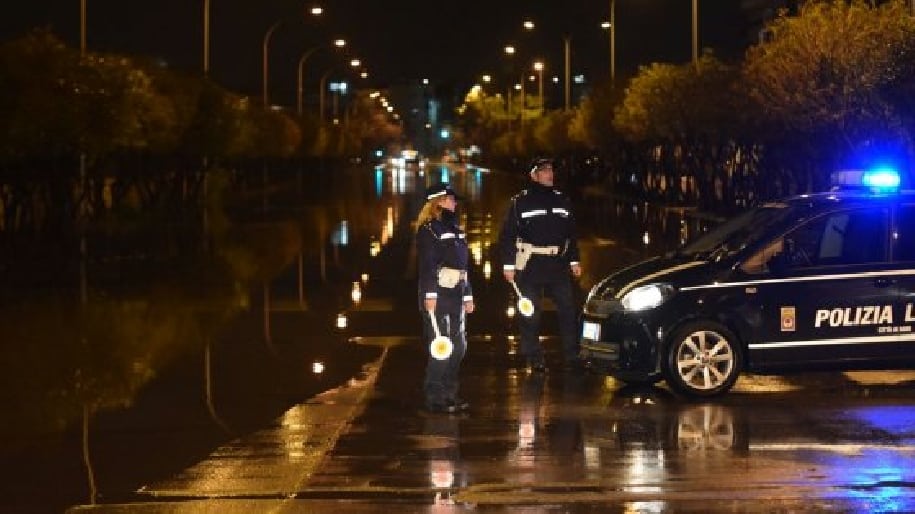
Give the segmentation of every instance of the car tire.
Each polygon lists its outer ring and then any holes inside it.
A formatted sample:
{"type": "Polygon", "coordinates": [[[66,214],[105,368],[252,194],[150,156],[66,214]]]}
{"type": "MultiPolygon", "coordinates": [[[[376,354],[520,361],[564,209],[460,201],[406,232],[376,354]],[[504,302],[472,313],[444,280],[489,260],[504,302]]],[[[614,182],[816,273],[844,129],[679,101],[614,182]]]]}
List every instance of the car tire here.
{"type": "Polygon", "coordinates": [[[697,397],[711,397],[725,393],[734,385],[741,370],[742,360],[742,352],[737,338],[731,331],[721,324],[709,321],[699,321],[688,323],[674,332],[667,347],[664,362],[664,376],[669,386],[680,393],[697,397]]]}

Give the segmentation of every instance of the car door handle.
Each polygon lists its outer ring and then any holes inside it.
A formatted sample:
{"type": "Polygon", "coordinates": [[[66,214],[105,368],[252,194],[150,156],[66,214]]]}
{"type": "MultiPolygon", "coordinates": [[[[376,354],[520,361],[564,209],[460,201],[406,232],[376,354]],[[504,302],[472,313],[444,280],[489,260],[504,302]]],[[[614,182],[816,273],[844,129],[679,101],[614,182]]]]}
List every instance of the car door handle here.
{"type": "Polygon", "coordinates": [[[884,288],[889,287],[897,283],[897,279],[893,278],[878,278],[874,280],[874,286],[878,288],[884,288]]]}

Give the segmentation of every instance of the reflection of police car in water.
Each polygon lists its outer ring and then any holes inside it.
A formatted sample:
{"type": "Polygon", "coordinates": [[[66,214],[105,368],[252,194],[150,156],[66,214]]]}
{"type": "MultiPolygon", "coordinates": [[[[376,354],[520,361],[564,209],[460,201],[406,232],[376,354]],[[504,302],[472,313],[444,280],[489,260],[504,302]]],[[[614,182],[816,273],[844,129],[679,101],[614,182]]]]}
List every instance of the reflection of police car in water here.
{"type": "Polygon", "coordinates": [[[711,396],[729,391],[742,370],[765,373],[817,369],[885,369],[910,367],[915,361],[915,191],[898,192],[898,175],[854,172],[839,176],[842,180],[859,179],[867,184],[891,187],[804,195],[756,207],[712,230],[673,253],[625,268],[603,279],[592,288],[584,305],[581,352],[593,365],[628,383],[652,383],[664,379],[675,391],[698,396],[711,396]]]}
{"type": "Polygon", "coordinates": [[[749,430],[742,410],[711,403],[680,403],[663,390],[650,387],[627,386],[621,389],[614,395],[606,412],[609,418],[603,417],[583,422],[584,447],[603,448],[618,450],[663,450],[687,452],[730,452],[736,454],[745,454],[748,448],[749,430]]]}

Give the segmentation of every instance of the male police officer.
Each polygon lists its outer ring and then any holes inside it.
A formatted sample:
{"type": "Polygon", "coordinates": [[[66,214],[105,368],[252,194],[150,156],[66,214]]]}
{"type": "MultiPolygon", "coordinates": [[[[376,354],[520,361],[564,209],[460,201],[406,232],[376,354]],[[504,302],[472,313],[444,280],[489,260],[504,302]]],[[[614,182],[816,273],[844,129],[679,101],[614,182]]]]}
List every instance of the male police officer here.
{"type": "Polygon", "coordinates": [[[521,295],[530,299],[535,307],[532,316],[519,316],[521,350],[531,371],[545,372],[544,352],[539,342],[539,328],[542,296],[545,290],[556,304],[564,359],[567,369],[580,366],[576,327],[576,309],[573,303],[572,281],[569,272],[577,278],[581,275],[574,220],[569,199],[554,188],[553,162],[549,159],[536,159],[528,170],[532,182],[529,186],[513,197],[499,236],[499,248],[503,264],[503,274],[507,281],[516,283],[521,295]]]}

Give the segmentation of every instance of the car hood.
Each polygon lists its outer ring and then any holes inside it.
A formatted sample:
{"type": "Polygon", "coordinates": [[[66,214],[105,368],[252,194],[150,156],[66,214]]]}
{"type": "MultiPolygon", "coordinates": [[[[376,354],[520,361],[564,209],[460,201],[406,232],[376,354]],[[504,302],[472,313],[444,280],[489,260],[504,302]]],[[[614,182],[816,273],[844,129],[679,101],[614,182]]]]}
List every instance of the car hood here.
{"type": "Polygon", "coordinates": [[[592,288],[585,310],[603,312],[613,308],[626,293],[637,287],[659,282],[668,283],[680,288],[708,282],[713,274],[720,269],[720,262],[697,260],[679,256],[653,258],[614,272],[599,282],[592,288]]]}

